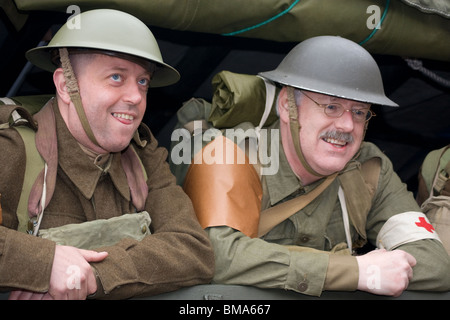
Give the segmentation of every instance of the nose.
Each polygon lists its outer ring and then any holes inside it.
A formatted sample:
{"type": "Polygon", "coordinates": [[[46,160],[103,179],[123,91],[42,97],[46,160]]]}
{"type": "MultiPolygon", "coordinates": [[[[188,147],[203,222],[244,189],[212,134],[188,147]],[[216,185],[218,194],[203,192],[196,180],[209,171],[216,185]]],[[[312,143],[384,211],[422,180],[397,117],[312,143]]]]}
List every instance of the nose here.
{"type": "Polygon", "coordinates": [[[133,82],[131,81],[127,84],[129,85],[124,86],[124,91],[123,100],[128,104],[132,105],[136,105],[140,103],[142,101],[143,97],[143,93],[139,86],[137,82],[133,82]]]}
{"type": "Polygon", "coordinates": [[[353,131],[354,127],[354,122],[353,115],[351,109],[347,109],[349,110],[345,110],[341,117],[340,117],[335,120],[335,124],[336,128],[341,130],[344,132],[349,132],[353,131]]]}

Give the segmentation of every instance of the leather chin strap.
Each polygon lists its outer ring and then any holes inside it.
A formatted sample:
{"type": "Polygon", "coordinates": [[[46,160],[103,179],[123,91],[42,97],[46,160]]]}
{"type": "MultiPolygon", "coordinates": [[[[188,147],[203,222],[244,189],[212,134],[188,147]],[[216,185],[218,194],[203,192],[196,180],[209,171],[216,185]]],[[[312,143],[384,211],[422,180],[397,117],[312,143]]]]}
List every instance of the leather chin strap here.
{"type": "Polygon", "coordinates": [[[64,74],[66,80],[66,84],[71,100],[74,105],[81,123],[85,132],[91,141],[97,146],[99,145],[92,130],[90,126],[83,107],[77,81],[71,65],[67,48],[59,48],[60,58],[61,64],[64,74]]]}
{"type": "Polygon", "coordinates": [[[294,88],[289,86],[286,86],[288,104],[290,123],[290,128],[292,139],[297,156],[300,161],[306,170],[310,173],[316,176],[320,177],[324,177],[326,176],[318,173],[309,165],[304,157],[300,144],[300,131],[301,127],[298,121],[298,112],[297,105],[295,101],[294,88]]]}

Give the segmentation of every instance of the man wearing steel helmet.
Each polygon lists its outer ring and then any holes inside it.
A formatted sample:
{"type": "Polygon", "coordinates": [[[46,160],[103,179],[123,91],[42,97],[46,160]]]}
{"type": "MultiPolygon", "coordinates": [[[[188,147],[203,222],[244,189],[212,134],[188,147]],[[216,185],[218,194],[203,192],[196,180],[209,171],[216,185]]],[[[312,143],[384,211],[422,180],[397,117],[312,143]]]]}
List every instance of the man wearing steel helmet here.
{"type": "MultiPolygon", "coordinates": [[[[442,291],[450,289],[449,259],[438,237],[406,188],[394,171],[391,162],[375,145],[363,141],[368,122],[374,114],[370,109],[372,104],[398,106],[385,96],[380,73],[376,63],[367,51],[351,41],[339,37],[321,36],[303,41],[289,53],[275,70],[259,73],[269,86],[276,84],[280,89],[275,105],[280,119],[269,128],[280,132],[280,141],[269,141],[280,144],[279,170],[274,175],[262,175],[262,196],[251,198],[242,188],[229,203],[246,203],[250,201],[261,201],[261,209],[285,208],[290,199],[306,199],[304,205],[262,232],[269,213],[275,216],[275,210],[261,211],[258,230],[245,231],[243,216],[251,217],[250,212],[227,211],[227,193],[223,192],[222,207],[202,215],[210,217],[201,223],[208,233],[215,249],[216,270],[213,282],[217,283],[250,285],[265,288],[280,288],[318,296],[325,290],[361,290],[383,295],[399,296],[405,289],[442,291]],[[350,253],[367,242],[379,248],[365,254],[350,253]],[[371,178],[366,178],[365,171],[369,163],[378,163],[369,170],[371,178]],[[319,195],[309,197],[319,189],[319,195]]],[[[185,183],[186,191],[193,200],[194,208],[202,208],[202,198],[196,195],[210,191],[203,186],[201,178],[196,186],[194,178],[201,172],[202,165],[191,164],[185,183]]],[[[235,181],[234,185],[244,185],[242,181],[235,181]]]]}
{"type": "Polygon", "coordinates": [[[0,262],[0,287],[11,291],[10,299],[84,299],[89,296],[96,298],[127,298],[139,295],[151,295],[209,281],[213,271],[213,254],[209,240],[197,221],[190,201],[176,184],[165,160],[168,152],[160,148],[148,128],[141,123],[146,109],[146,97],[149,86],[166,86],[179,80],[179,72],[163,62],[155,38],[143,23],[129,14],[113,10],[93,10],[80,14],[80,29],[69,29],[64,25],[48,45],[27,52],[27,58],[37,66],[53,72],[56,94],[29,123],[31,127],[36,127],[36,147],[45,162],[42,181],[39,175],[27,200],[29,221],[22,222],[21,213],[16,213],[24,176],[26,156],[22,139],[14,127],[0,131],[0,143],[2,150],[0,192],[2,196],[3,224],[0,228],[2,247],[0,262]],[[87,246],[77,246],[71,241],[86,242],[87,246]],[[20,232],[23,228],[32,235],[20,232]]]}

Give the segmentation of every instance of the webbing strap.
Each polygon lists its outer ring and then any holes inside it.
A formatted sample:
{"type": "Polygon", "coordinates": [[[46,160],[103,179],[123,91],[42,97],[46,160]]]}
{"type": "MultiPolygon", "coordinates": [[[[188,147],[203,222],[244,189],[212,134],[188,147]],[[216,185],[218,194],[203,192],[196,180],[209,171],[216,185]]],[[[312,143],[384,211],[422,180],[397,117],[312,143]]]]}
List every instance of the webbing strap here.
{"type": "Polygon", "coordinates": [[[286,89],[288,103],[290,123],[290,128],[292,139],[296,153],[304,168],[310,173],[316,176],[321,177],[325,176],[320,174],[313,169],[309,165],[304,157],[300,144],[300,140],[299,136],[301,127],[299,123],[298,118],[297,106],[295,102],[294,89],[293,87],[287,86],[286,89]]]}
{"type": "Polygon", "coordinates": [[[447,182],[450,178],[450,160],[443,169],[439,170],[440,166],[441,159],[444,155],[446,151],[450,148],[450,145],[447,145],[444,149],[440,155],[438,160],[437,163],[436,173],[433,181],[432,190],[430,193],[430,198],[435,195],[440,195],[443,190],[444,189],[447,182]]]}
{"type": "MultiPolygon", "coordinates": [[[[361,165],[361,169],[357,168],[350,169],[339,175],[339,178],[344,194],[351,194],[351,197],[345,198],[345,202],[349,217],[358,234],[365,240],[366,238],[365,226],[368,212],[370,209],[373,197],[377,188],[381,166],[380,159],[376,157],[368,160],[361,165]],[[355,203],[355,199],[359,199],[361,196],[364,201],[355,203]]],[[[337,176],[337,173],[330,176],[316,188],[307,194],[293,199],[267,209],[261,212],[258,233],[258,238],[269,232],[272,228],[302,209],[306,206],[325,190],[334,180],[337,176]]]]}
{"type": "Polygon", "coordinates": [[[85,132],[91,141],[97,146],[99,145],[92,130],[90,126],[82,104],[81,98],[77,81],[70,62],[67,48],[59,48],[60,55],[60,59],[64,73],[64,76],[66,80],[66,84],[71,100],[74,105],[83,128],[85,132]]]}
{"type": "Polygon", "coordinates": [[[26,158],[26,165],[23,186],[17,210],[17,215],[19,222],[18,230],[22,232],[27,232],[29,219],[28,208],[28,201],[31,190],[34,183],[45,164],[36,147],[35,140],[35,131],[25,126],[21,126],[19,127],[13,127],[18,131],[22,138],[25,146],[26,158]]]}
{"type": "Polygon", "coordinates": [[[329,176],[318,186],[313,190],[306,194],[280,204],[269,208],[261,212],[260,217],[258,232],[258,238],[264,235],[268,232],[274,227],[295,213],[299,211],[305,207],[319,195],[333,182],[337,175],[338,174],[336,174],[329,176]]]}
{"type": "Polygon", "coordinates": [[[376,190],[381,167],[380,158],[376,157],[368,160],[362,164],[360,169],[357,167],[346,171],[339,175],[340,183],[344,192],[346,205],[348,210],[350,219],[357,232],[363,239],[367,239],[365,228],[366,225],[367,215],[372,205],[372,200],[376,190]]]}
{"type": "Polygon", "coordinates": [[[350,252],[353,252],[353,246],[351,238],[350,228],[349,217],[346,203],[345,198],[344,192],[341,186],[339,186],[338,193],[338,197],[340,202],[342,214],[344,225],[345,234],[346,236],[347,246],[350,252]]]}

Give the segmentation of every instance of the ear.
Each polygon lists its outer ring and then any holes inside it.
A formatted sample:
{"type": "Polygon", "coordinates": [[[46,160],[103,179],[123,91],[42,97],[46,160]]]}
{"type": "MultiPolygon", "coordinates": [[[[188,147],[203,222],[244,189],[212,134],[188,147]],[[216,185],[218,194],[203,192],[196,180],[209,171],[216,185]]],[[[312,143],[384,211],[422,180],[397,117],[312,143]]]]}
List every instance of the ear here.
{"type": "Polygon", "coordinates": [[[286,123],[290,122],[289,121],[289,111],[286,87],[283,87],[280,92],[278,96],[277,102],[277,106],[280,120],[286,123]]]}
{"type": "Polygon", "coordinates": [[[67,89],[66,82],[62,68],[59,68],[54,71],[53,75],[53,79],[57,94],[61,99],[64,103],[69,104],[71,100],[67,89]]]}

